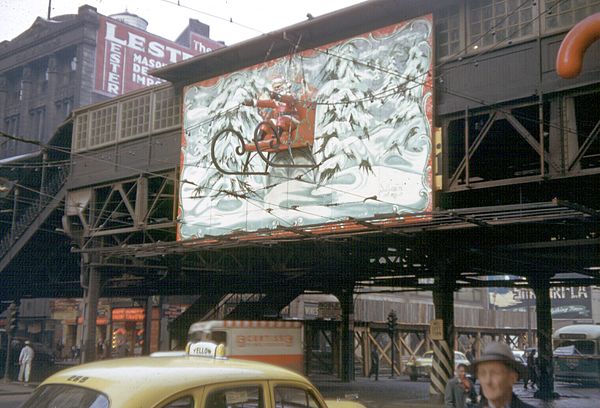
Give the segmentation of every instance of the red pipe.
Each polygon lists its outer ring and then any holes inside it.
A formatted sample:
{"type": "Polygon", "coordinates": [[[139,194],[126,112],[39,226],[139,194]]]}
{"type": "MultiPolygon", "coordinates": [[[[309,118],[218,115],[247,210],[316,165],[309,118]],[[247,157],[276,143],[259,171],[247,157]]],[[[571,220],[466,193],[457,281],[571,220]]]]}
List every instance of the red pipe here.
{"type": "Polygon", "coordinates": [[[600,38],[600,13],[596,13],[585,18],[575,25],[567,34],[563,40],[557,55],[556,64],[556,68],[558,75],[564,78],[575,78],[581,71],[585,52],[591,44],[600,38]]]}

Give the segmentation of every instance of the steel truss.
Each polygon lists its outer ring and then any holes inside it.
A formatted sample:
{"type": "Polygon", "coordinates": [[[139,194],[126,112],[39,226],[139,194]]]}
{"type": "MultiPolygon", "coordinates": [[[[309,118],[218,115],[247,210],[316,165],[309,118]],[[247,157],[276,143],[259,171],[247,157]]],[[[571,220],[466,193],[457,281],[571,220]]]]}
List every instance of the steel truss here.
{"type": "Polygon", "coordinates": [[[449,193],[474,188],[495,187],[568,177],[600,174],[600,114],[589,107],[600,95],[598,89],[589,89],[566,95],[545,95],[542,107],[538,102],[527,102],[470,111],[466,110],[463,114],[450,116],[443,119],[444,137],[444,174],[448,175],[444,182],[444,191],[449,193]]]}

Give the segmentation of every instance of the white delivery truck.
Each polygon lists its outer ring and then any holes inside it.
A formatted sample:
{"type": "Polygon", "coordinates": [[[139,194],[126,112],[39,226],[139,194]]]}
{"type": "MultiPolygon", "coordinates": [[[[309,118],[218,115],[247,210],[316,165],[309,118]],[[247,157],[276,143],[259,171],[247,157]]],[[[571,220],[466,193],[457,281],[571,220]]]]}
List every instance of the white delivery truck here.
{"type": "Polygon", "coordinates": [[[208,341],[225,344],[227,357],[265,362],[284,367],[303,373],[304,369],[304,335],[302,322],[296,321],[270,321],[248,320],[213,320],[197,322],[191,325],[188,334],[188,342],[208,341]]]}

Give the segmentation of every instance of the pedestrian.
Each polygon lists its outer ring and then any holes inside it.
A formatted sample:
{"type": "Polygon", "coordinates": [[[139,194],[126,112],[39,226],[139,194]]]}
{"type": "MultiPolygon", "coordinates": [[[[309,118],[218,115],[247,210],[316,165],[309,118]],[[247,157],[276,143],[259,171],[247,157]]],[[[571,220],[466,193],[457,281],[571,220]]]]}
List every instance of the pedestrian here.
{"type": "Polygon", "coordinates": [[[474,357],[473,353],[472,348],[473,347],[469,346],[466,351],[465,354],[465,356],[471,365],[473,363],[474,357]]]}
{"type": "Polygon", "coordinates": [[[104,339],[106,340],[103,342],[102,356],[101,357],[102,359],[106,359],[109,358],[109,350],[110,344],[108,339],[104,339]]]}
{"type": "Polygon", "coordinates": [[[467,367],[465,364],[458,364],[455,371],[455,376],[448,381],[445,390],[444,403],[446,408],[465,408],[473,406],[477,401],[477,396],[474,385],[466,375],[467,367]]]}
{"type": "Polygon", "coordinates": [[[62,342],[60,340],[56,343],[55,352],[55,360],[59,360],[62,358],[62,354],[63,346],[62,342]]]}
{"type": "Polygon", "coordinates": [[[379,359],[379,355],[376,347],[373,347],[371,351],[371,365],[368,377],[369,379],[373,374],[375,377],[375,381],[378,381],[379,359]]]}
{"type": "Polygon", "coordinates": [[[33,360],[35,356],[35,352],[31,346],[29,340],[26,340],[24,346],[21,350],[19,357],[19,363],[20,367],[18,377],[18,382],[24,382],[26,386],[29,382],[31,369],[33,360]]]}
{"type": "Polygon", "coordinates": [[[531,387],[537,387],[537,359],[535,358],[536,350],[532,349],[527,356],[527,376],[524,381],[524,388],[527,389],[530,382],[531,382],[531,387]]]}
{"type": "Polygon", "coordinates": [[[474,368],[476,376],[481,384],[482,394],[485,395],[485,399],[481,401],[479,406],[485,408],[533,408],[532,406],[521,401],[513,392],[513,387],[519,378],[525,374],[525,367],[519,362],[515,358],[508,345],[496,342],[492,342],[486,346],[481,356],[474,361],[474,368]]]}

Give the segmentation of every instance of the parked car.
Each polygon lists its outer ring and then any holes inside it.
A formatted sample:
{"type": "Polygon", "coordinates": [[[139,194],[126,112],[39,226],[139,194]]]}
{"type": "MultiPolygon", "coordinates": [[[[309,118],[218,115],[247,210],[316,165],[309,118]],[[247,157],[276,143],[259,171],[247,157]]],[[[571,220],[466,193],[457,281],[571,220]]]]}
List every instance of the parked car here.
{"type": "MultiPolygon", "coordinates": [[[[409,376],[411,381],[416,381],[420,377],[429,378],[432,365],[433,351],[426,351],[422,356],[412,360],[408,362],[406,368],[406,372],[409,376]]],[[[467,358],[463,353],[459,351],[455,351],[454,354],[455,368],[458,364],[462,364],[469,367],[471,364],[467,358]]]]}
{"type": "Polygon", "coordinates": [[[517,349],[513,350],[512,351],[513,355],[517,361],[524,365],[527,365],[527,358],[526,353],[524,350],[520,350],[517,349]]]}
{"type": "Polygon", "coordinates": [[[22,406],[22,408],[43,408],[60,407],[81,408],[136,408],[140,407],[155,408],[268,408],[284,407],[307,408],[365,408],[362,404],[355,401],[325,400],[317,389],[303,376],[288,369],[254,361],[229,359],[222,355],[225,346],[207,342],[189,343],[186,351],[158,352],[146,357],[120,358],[75,366],[56,373],[43,382],[22,406]]]}

